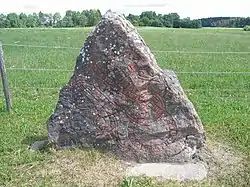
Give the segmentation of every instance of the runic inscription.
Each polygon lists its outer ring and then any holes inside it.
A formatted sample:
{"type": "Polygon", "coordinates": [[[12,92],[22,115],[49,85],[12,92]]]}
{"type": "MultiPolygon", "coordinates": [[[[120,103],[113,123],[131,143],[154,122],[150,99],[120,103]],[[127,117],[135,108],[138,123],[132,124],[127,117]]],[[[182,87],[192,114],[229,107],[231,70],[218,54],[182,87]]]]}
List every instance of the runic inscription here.
{"type": "Polygon", "coordinates": [[[132,25],[122,16],[113,12],[109,11],[102,17],[100,22],[87,38],[83,46],[77,59],[74,72],[68,83],[61,89],[58,102],[55,110],[48,120],[48,124],[49,140],[56,143],[57,147],[70,147],[76,145],[99,148],[113,151],[119,158],[141,162],[150,162],[175,161],[182,162],[190,160],[193,158],[197,150],[205,144],[205,139],[203,127],[193,105],[188,99],[180,85],[176,76],[172,71],[166,70],[162,70],[158,65],[154,56],[143,40],[132,25]]]}

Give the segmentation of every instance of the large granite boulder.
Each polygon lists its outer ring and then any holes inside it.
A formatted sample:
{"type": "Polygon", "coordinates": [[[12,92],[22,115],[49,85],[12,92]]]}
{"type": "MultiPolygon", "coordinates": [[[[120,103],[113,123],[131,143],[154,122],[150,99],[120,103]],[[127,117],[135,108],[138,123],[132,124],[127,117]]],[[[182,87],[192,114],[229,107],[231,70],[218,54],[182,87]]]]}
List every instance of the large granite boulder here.
{"type": "Polygon", "coordinates": [[[55,143],[58,148],[77,146],[98,148],[110,151],[114,153],[119,157],[128,161],[145,162],[181,162],[190,161],[195,156],[197,151],[205,145],[205,138],[203,126],[194,107],[185,94],[174,72],[167,70],[162,70],[157,64],[155,57],[130,22],[121,15],[108,11],[102,18],[100,22],[88,36],[77,60],[74,72],[67,85],[61,89],[58,103],[54,112],[48,120],[48,125],[49,141],[55,143]]]}

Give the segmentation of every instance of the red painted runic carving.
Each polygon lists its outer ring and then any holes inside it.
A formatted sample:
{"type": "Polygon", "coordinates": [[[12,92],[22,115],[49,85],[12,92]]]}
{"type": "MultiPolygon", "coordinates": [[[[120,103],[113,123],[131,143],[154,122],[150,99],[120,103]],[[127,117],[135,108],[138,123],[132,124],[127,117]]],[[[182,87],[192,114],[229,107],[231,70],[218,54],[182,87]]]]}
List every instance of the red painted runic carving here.
{"type": "Polygon", "coordinates": [[[129,69],[131,72],[135,72],[136,70],[133,64],[128,64],[129,69]]]}
{"type": "Polygon", "coordinates": [[[144,120],[149,120],[150,116],[149,115],[149,105],[150,97],[148,91],[149,90],[142,90],[144,91],[140,92],[139,97],[140,97],[139,99],[139,103],[140,117],[142,117],[137,120],[139,120],[139,124],[140,123],[144,124],[142,123],[146,121],[144,120]]]}

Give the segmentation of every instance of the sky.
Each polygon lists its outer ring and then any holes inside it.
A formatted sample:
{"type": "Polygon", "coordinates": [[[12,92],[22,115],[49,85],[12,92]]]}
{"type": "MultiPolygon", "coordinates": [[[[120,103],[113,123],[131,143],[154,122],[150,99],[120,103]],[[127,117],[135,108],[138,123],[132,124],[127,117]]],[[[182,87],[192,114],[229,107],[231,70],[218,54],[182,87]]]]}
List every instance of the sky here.
{"type": "Polygon", "coordinates": [[[100,9],[103,15],[108,9],[116,12],[123,13],[126,15],[129,13],[138,14],[138,15],[143,11],[151,10],[164,14],[173,12],[177,12],[182,18],[189,17],[192,19],[207,17],[228,16],[233,17],[250,17],[250,13],[249,9],[250,5],[250,0],[207,0],[123,0],[71,0],[28,0],[6,0],[0,7],[0,13],[4,13],[4,14],[12,12],[20,13],[22,12],[26,13],[30,13],[42,11],[46,13],[51,13],[60,12],[62,16],[65,14],[66,10],[71,10],[80,11],[88,9],[100,9]]]}

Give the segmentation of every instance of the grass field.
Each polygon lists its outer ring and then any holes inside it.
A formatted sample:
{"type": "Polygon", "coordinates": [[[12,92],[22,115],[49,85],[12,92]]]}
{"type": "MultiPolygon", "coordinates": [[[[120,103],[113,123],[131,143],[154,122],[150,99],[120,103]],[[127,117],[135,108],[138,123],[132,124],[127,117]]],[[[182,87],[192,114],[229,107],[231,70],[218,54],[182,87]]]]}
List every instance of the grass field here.
{"type": "MultiPolygon", "coordinates": [[[[4,44],[29,44],[39,46],[53,46],[70,47],[61,49],[30,47],[4,46],[4,52],[9,83],[13,102],[14,112],[10,116],[5,110],[5,104],[2,98],[0,102],[0,186],[43,186],[62,185],[73,186],[82,185],[97,179],[108,183],[120,181],[120,186],[129,186],[129,181],[107,166],[106,161],[113,163],[112,167],[119,167],[119,162],[92,150],[85,151],[77,150],[57,151],[45,150],[41,152],[33,153],[28,150],[28,145],[37,140],[45,139],[47,135],[46,121],[54,109],[58,98],[59,89],[68,81],[73,71],[75,60],[90,29],[0,29],[0,40],[4,44]],[[35,68],[58,69],[58,71],[34,71],[12,70],[8,68],[35,68]]],[[[240,154],[246,155],[245,163],[246,163],[245,171],[209,182],[205,181],[204,185],[223,186],[248,186],[250,178],[250,87],[250,53],[189,53],[193,52],[250,52],[250,33],[237,29],[201,29],[197,30],[179,29],[162,29],[138,28],[139,32],[153,52],[158,61],[160,67],[176,71],[182,86],[195,106],[203,122],[208,137],[230,145],[240,154]],[[218,73],[187,73],[190,72],[229,72],[224,74],[218,73]],[[186,51],[186,53],[164,52],[165,51],[186,51]],[[249,72],[239,74],[235,72],[249,72]]],[[[131,186],[156,186],[154,179],[135,179],[131,186]]]]}

